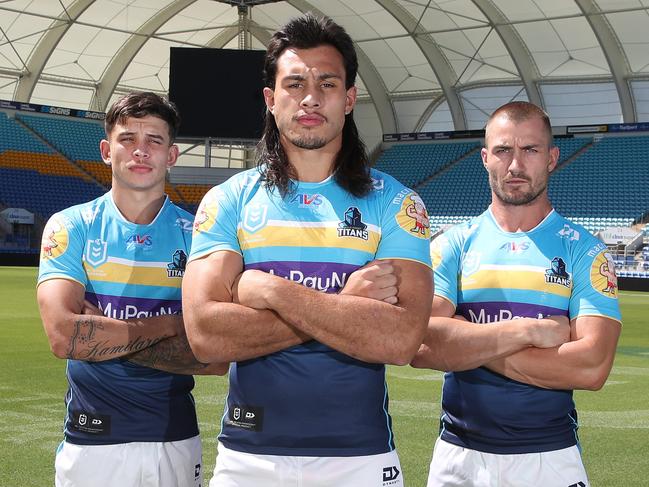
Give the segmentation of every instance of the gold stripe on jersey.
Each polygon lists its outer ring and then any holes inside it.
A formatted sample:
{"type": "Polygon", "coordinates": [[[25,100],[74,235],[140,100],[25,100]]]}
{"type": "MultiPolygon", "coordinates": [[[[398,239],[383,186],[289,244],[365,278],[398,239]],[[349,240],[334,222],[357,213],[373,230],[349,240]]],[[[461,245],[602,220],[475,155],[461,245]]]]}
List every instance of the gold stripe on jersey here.
{"type": "Polygon", "coordinates": [[[367,228],[364,232],[355,232],[360,236],[340,235],[341,229],[328,226],[268,226],[254,233],[250,233],[239,227],[238,238],[242,251],[262,247],[280,246],[291,247],[314,247],[351,249],[375,254],[380,240],[380,234],[367,228]]]}
{"type": "Polygon", "coordinates": [[[461,282],[462,290],[476,290],[493,288],[500,289],[519,289],[528,290],[531,292],[546,292],[565,297],[570,297],[572,285],[567,286],[554,282],[549,282],[546,278],[546,274],[541,268],[537,271],[531,270],[517,270],[511,267],[500,269],[496,269],[492,268],[478,271],[468,276],[463,276],[461,282]]]}
{"type": "Polygon", "coordinates": [[[178,278],[168,277],[167,268],[160,264],[149,266],[142,266],[142,263],[135,267],[131,265],[113,262],[108,262],[95,268],[84,262],[84,268],[90,280],[97,281],[115,283],[126,283],[130,285],[142,285],[180,288],[182,279],[178,278]]]}

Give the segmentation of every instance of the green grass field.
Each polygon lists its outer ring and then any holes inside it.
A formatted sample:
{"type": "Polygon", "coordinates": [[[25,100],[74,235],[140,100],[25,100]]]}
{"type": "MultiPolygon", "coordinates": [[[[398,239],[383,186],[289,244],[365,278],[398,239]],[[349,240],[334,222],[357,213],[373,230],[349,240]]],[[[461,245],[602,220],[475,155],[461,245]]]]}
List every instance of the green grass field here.
{"type": "MultiPolygon", "coordinates": [[[[0,422],[0,487],[41,487],[53,485],[53,462],[55,450],[61,440],[64,411],[63,397],[66,390],[65,361],[57,359],[51,354],[40,321],[36,305],[34,288],[36,270],[32,268],[0,268],[0,422]]],[[[586,466],[594,487],[649,486],[649,368],[649,294],[622,293],[621,300],[624,324],[614,368],[605,387],[599,392],[576,392],[576,399],[581,424],[580,433],[586,466]]],[[[433,442],[437,433],[441,380],[441,373],[402,367],[390,367],[388,371],[392,414],[403,471],[408,486],[424,486],[433,442]]],[[[204,460],[206,480],[210,479],[215,459],[216,437],[227,386],[225,378],[199,377],[195,393],[204,445],[204,460]]]]}

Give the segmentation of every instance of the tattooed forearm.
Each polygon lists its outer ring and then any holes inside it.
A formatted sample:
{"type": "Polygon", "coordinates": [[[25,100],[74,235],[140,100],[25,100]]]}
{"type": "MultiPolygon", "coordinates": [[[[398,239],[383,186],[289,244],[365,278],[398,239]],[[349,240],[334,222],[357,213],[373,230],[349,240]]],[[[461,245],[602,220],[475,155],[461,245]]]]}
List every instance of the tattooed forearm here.
{"type": "Polygon", "coordinates": [[[196,359],[188,343],[186,336],[182,335],[167,339],[138,352],[134,353],[128,357],[130,361],[148,367],[180,374],[199,374],[209,365],[200,362],[196,359]]]}
{"type": "Polygon", "coordinates": [[[67,356],[70,359],[77,359],[89,361],[99,361],[122,356],[151,347],[166,339],[166,335],[156,337],[144,338],[141,336],[134,337],[124,344],[112,344],[107,340],[99,340],[97,331],[104,329],[101,323],[98,322],[97,317],[92,316],[88,316],[77,320],[74,324],[74,330],[71,338],[67,356]]]}

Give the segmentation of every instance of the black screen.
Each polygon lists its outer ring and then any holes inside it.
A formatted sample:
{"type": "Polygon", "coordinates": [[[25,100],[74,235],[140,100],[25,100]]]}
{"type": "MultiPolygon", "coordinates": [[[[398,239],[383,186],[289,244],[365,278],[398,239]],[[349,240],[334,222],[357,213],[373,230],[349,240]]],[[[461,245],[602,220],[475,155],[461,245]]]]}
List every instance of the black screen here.
{"type": "Polygon", "coordinates": [[[169,99],[177,105],[182,119],[178,137],[199,138],[243,139],[254,140],[261,138],[265,108],[262,91],[263,87],[262,73],[265,51],[253,50],[243,50],[171,47],[170,62],[169,99]]]}

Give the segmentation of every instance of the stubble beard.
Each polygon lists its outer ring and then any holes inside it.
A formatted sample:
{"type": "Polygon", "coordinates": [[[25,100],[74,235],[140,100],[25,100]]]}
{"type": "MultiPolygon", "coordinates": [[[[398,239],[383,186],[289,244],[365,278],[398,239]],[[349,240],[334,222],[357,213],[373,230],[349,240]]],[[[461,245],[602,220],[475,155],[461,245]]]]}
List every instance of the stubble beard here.
{"type": "Polygon", "coordinates": [[[503,187],[505,183],[501,184],[490,174],[489,179],[490,185],[492,190],[496,196],[502,203],[513,206],[523,206],[531,204],[541,196],[545,191],[547,187],[547,181],[539,187],[531,187],[528,191],[513,193],[507,193],[503,187]]]}
{"type": "Polygon", "coordinates": [[[309,150],[316,150],[321,148],[325,146],[327,142],[324,138],[315,136],[310,137],[306,136],[298,136],[289,140],[293,145],[299,148],[309,150]]]}

